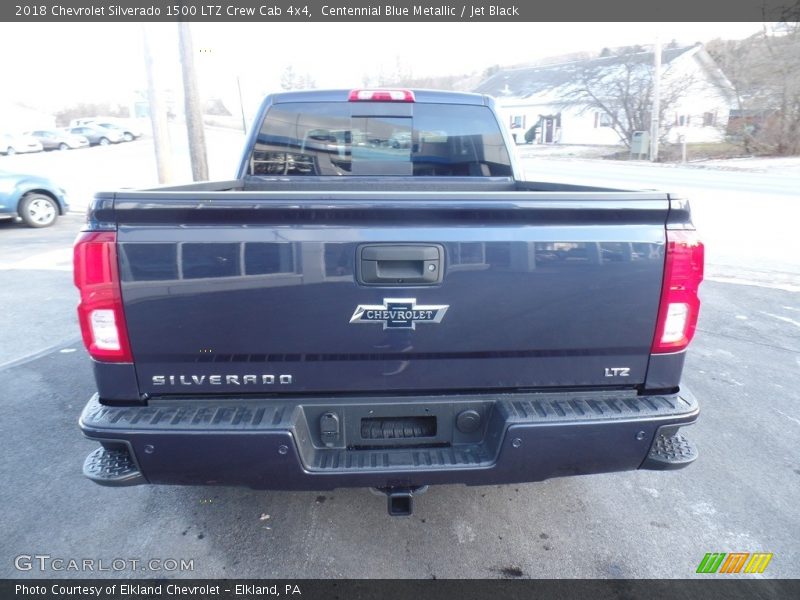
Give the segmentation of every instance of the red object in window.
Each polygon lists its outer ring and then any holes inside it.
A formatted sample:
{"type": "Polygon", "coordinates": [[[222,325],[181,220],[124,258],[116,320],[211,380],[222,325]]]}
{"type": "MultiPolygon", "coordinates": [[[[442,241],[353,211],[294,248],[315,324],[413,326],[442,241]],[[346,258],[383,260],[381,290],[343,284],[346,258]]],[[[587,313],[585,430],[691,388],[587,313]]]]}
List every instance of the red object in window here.
{"type": "Polygon", "coordinates": [[[695,231],[675,230],[668,230],[664,274],[656,329],[652,349],[652,353],[665,353],[681,351],[686,348],[692,339],[695,331],[700,305],[698,293],[699,286],[703,279],[704,259],[704,248],[695,231]]]}
{"type": "Polygon", "coordinates": [[[74,246],[74,282],[80,293],[80,301],[78,307],[78,316],[84,343],[89,353],[95,360],[109,362],[128,363],[133,361],[127,331],[122,301],[116,244],[116,232],[104,231],[102,232],[84,232],[79,234],[74,246]]]}

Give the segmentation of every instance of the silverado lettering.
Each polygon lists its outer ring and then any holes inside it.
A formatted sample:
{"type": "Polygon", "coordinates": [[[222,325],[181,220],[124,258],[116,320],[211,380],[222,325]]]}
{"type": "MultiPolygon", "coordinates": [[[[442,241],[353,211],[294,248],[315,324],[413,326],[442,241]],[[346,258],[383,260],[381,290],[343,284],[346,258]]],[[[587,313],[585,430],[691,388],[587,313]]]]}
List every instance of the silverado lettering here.
{"type": "Polygon", "coordinates": [[[99,444],[84,462],[84,475],[102,485],[166,484],[235,485],[261,489],[322,490],[357,486],[384,489],[391,515],[410,515],[415,492],[431,484],[499,485],[614,471],[679,469],[693,463],[698,453],[680,429],[698,420],[698,403],[680,381],[685,355],[696,329],[704,250],[693,227],[688,201],[666,192],[625,190],[525,180],[510,145],[510,134],[490,97],[474,94],[405,89],[299,90],[266,96],[250,130],[236,179],[146,190],[118,190],[96,194],[73,252],[82,336],[92,360],[97,388],[79,419],[83,434],[99,444]],[[169,451],[151,451],[156,437],[169,451]]]}
{"type": "Polygon", "coordinates": [[[205,383],[212,385],[240,385],[257,384],[270,385],[275,384],[277,380],[282,384],[287,384],[292,382],[292,375],[279,375],[279,376],[263,374],[261,375],[250,374],[248,375],[193,375],[189,376],[183,375],[156,375],[152,376],[152,384],[155,386],[172,385],[202,385],[205,383]]]}

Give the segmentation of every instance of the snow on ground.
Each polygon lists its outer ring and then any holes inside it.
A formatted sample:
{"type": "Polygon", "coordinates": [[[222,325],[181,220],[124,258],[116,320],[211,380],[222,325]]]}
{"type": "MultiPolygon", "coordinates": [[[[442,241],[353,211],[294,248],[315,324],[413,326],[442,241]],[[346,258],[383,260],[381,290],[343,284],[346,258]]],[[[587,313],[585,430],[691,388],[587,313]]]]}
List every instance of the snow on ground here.
{"type": "MultiPolygon", "coordinates": [[[[755,157],[690,161],[684,164],[675,162],[663,163],[651,163],[647,161],[607,161],[621,164],[657,166],[666,167],[683,166],[697,168],[727,170],[748,172],[771,173],[782,175],[800,175],[800,156],[792,157],[755,157]]],[[[518,156],[523,159],[530,158],[561,158],[600,159],[621,150],[621,146],[541,144],[518,144],[516,148],[518,156]]]]}
{"type": "Polygon", "coordinates": [[[551,144],[518,144],[516,147],[518,155],[522,158],[551,157],[594,158],[600,158],[621,151],[622,146],[590,145],[573,145],[551,144]]]}
{"type": "Polygon", "coordinates": [[[719,160],[711,160],[694,163],[689,163],[690,165],[711,168],[716,168],[728,170],[747,171],[782,174],[800,174],[800,156],[792,157],[760,157],[738,158],[719,160]]]}

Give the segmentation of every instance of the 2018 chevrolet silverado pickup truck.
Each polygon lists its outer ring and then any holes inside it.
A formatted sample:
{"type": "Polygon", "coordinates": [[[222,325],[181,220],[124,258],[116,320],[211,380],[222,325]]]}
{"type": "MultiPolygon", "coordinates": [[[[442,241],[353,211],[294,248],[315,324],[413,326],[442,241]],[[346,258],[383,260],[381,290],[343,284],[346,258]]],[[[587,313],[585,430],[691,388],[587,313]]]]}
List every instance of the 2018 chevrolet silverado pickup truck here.
{"type": "Polygon", "coordinates": [[[697,451],[677,430],[697,420],[698,403],[679,383],[685,354],[697,321],[704,257],[685,200],[660,192],[604,189],[526,181],[522,177],[490,98],[480,95],[409,90],[295,91],[266,97],[248,140],[236,180],[96,195],[75,246],[75,282],[80,291],[79,316],[85,344],[93,360],[97,389],[79,419],[84,435],[100,444],[83,465],[86,476],[103,485],[162,484],[241,485],[265,489],[318,490],[364,485],[386,491],[391,514],[410,514],[413,492],[434,483],[497,484],[612,471],[679,468],[694,460],[697,451]]]}

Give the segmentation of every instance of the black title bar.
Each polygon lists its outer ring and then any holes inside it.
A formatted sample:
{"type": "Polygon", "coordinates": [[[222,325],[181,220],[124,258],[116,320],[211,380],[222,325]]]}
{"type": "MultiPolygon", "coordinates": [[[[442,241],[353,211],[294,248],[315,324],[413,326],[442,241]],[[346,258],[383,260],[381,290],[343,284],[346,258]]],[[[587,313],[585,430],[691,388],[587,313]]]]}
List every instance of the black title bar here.
{"type": "Polygon", "coordinates": [[[372,21],[445,22],[517,21],[524,22],[584,21],[610,22],[615,21],[696,21],[705,22],[726,21],[800,21],[800,0],[522,0],[487,2],[480,0],[460,0],[449,2],[417,2],[409,0],[148,0],[4,0],[0,4],[0,21],[33,22],[161,22],[184,20],[203,22],[366,22],[372,21]]]}
{"type": "Polygon", "coordinates": [[[675,598],[701,598],[708,600],[796,599],[800,594],[800,580],[779,580],[714,577],[694,580],[342,580],[125,580],[102,579],[86,580],[71,579],[49,580],[0,580],[0,598],[7,600],[35,599],[40,600],[213,600],[373,600],[415,600],[422,598],[441,600],[519,600],[589,598],[596,600],[620,600],[632,598],[647,598],[651,600],[671,600],[675,598]]]}

